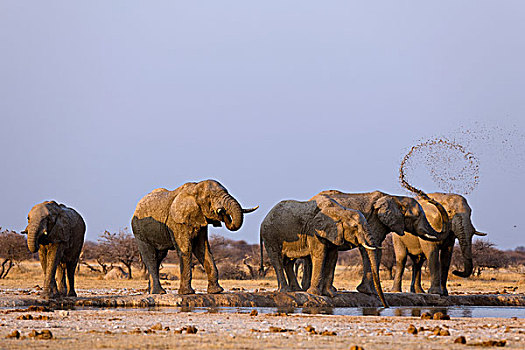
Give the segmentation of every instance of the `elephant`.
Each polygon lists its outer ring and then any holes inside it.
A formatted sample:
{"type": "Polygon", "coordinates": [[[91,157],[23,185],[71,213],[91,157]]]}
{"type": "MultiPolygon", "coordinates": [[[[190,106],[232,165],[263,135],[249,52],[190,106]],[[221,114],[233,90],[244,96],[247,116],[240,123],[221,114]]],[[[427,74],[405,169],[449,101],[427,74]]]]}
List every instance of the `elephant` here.
{"type": "MultiPolygon", "coordinates": [[[[464,262],[464,271],[452,271],[455,275],[466,278],[470,276],[473,268],[471,244],[474,235],[484,236],[487,234],[476,231],[471,221],[471,209],[466,199],[461,195],[450,193],[430,193],[429,196],[440,203],[446,209],[451,221],[451,227],[450,234],[443,240],[439,242],[433,242],[425,241],[409,233],[401,237],[394,234],[393,241],[396,258],[396,273],[394,279],[393,291],[401,292],[401,288],[403,272],[406,263],[407,255],[411,257],[413,264],[412,272],[411,293],[424,293],[421,284],[421,266],[427,258],[431,279],[431,286],[427,292],[434,294],[449,295],[446,286],[451,259],[456,238],[458,238],[464,262]]],[[[435,207],[418,197],[417,199],[423,208],[431,225],[437,229],[441,227],[441,216],[435,207]]]]}
{"type": "Polygon", "coordinates": [[[162,188],[155,189],[140,200],[137,205],[131,222],[132,230],[137,242],[138,247],[149,274],[149,283],[148,290],[150,294],[166,294],[159,281],[159,267],[169,250],[176,250],[180,260],[181,281],[178,294],[191,294],[196,293],[191,286],[192,272],[191,262],[192,252],[205,269],[208,279],[208,293],[221,293],[223,289],[218,282],[218,273],[208,241],[208,223],[219,228],[224,221],[226,227],[232,231],[240,230],[243,220],[243,215],[259,208],[243,209],[236,199],[228,193],[227,189],[216,180],[206,180],[198,182],[189,182],[172,191],[162,188]]]}
{"type": "Polygon", "coordinates": [[[335,296],[333,292],[329,287],[332,283],[339,250],[351,249],[358,246],[366,250],[373,266],[373,279],[376,290],[383,304],[388,306],[383,294],[376,266],[379,262],[379,243],[372,235],[368,224],[365,218],[359,211],[346,208],[327,196],[318,196],[315,200],[307,201],[284,200],[275,205],[265,217],[260,227],[261,246],[264,245],[277,276],[279,292],[296,291],[300,289],[293,271],[293,263],[295,259],[308,257],[311,262],[311,282],[306,292],[313,294],[335,296]],[[285,277],[285,272],[288,279],[288,284],[285,277]]]}
{"type": "Polygon", "coordinates": [[[29,250],[34,254],[37,250],[44,274],[44,280],[43,297],[48,298],[53,298],[63,295],[77,297],[74,285],[74,275],[83,246],[86,227],[84,220],[77,211],[62,204],[58,204],[54,201],[46,201],[34,206],[28,214],[28,224],[23,233],[28,235],[27,242],[29,250]],[[67,272],[68,287],[66,287],[66,274],[67,272]],[[58,288],[55,278],[56,274],[58,279],[58,288]]]}
{"type": "MultiPolygon", "coordinates": [[[[370,233],[379,248],[389,232],[394,232],[398,235],[404,235],[405,231],[429,241],[441,241],[447,236],[450,229],[450,223],[445,209],[438,203],[432,202],[440,213],[443,222],[441,231],[436,231],[429,223],[421,205],[414,198],[403,196],[395,196],[379,191],[364,193],[346,193],[336,190],[323,191],[310,199],[315,201],[321,196],[327,196],[334,200],[344,207],[360,211],[365,217],[370,227],[370,233]]],[[[371,282],[373,277],[368,253],[363,246],[358,246],[363,262],[363,279],[356,289],[360,292],[369,294],[373,293],[371,282]]],[[[303,285],[307,285],[310,277],[307,272],[303,277],[303,285]]],[[[381,255],[379,250],[376,268],[378,275],[381,255]]],[[[336,292],[332,284],[329,288],[336,292]]],[[[308,272],[309,268],[304,269],[308,272]]]]}

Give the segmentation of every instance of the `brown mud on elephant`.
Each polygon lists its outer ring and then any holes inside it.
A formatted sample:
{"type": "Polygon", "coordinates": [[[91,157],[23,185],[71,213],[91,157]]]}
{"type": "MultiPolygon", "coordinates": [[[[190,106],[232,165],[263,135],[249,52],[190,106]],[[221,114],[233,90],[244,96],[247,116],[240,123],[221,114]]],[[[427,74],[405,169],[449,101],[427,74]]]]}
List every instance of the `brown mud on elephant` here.
{"type": "Polygon", "coordinates": [[[381,244],[375,239],[365,218],[359,211],[346,208],[327,196],[317,196],[314,200],[306,201],[284,200],[275,205],[266,216],[260,227],[261,248],[263,243],[276,273],[280,293],[301,290],[293,270],[294,260],[300,258],[307,258],[311,263],[311,278],[307,287],[303,283],[303,287],[309,294],[335,296],[335,291],[332,287],[335,267],[339,250],[346,250],[359,247],[366,251],[373,267],[373,282],[380,299],[384,306],[388,307],[380,283],[378,271],[381,244]]]}
{"type": "Polygon", "coordinates": [[[43,295],[47,298],[52,298],[60,296],[76,296],[74,284],[74,275],[83,245],[86,226],[80,214],[73,209],[53,201],[47,201],[34,206],[28,214],[28,225],[24,231],[28,236],[27,242],[29,250],[34,254],[37,250],[44,274],[44,286],[43,295]],[[58,286],[54,276],[58,277],[58,286]],[[66,288],[66,273],[68,284],[66,288]]]}
{"type": "Polygon", "coordinates": [[[159,266],[169,250],[176,250],[180,259],[181,276],[179,294],[193,294],[195,290],[191,286],[192,273],[191,262],[193,253],[203,266],[208,277],[208,293],[221,293],[223,289],[218,282],[218,273],[208,241],[208,223],[219,228],[224,221],[226,227],[232,231],[237,231],[242,226],[244,214],[254,211],[257,207],[250,209],[243,209],[236,199],[229,194],[226,188],[216,181],[212,180],[207,180],[196,183],[187,183],[172,191],[161,188],[154,190],[142,198],[138,203],[132,219],[132,228],[143,260],[149,272],[149,293],[154,294],[162,294],[167,292],[160,286],[159,275],[159,266]]]}

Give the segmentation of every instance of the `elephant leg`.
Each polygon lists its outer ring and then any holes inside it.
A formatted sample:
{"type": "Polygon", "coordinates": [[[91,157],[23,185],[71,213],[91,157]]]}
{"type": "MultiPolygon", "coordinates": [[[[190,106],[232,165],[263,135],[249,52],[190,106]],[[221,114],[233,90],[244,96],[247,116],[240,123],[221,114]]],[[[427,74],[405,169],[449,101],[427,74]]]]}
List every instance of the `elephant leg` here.
{"type": "Polygon", "coordinates": [[[38,253],[42,270],[43,270],[44,280],[44,288],[47,278],[47,248],[46,250],[45,246],[41,246],[38,253]]]}
{"type": "Polygon", "coordinates": [[[412,264],[413,262],[412,269],[412,278],[410,290],[411,293],[425,293],[425,292],[421,285],[421,273],[422,267],[426,259],[424,255],[422,254],[415,256],[411,256],[412,264]]]}
{"type": "Polygon", "coordinates": [[[47,255],[46,259],[47,264],[46,269],[44,285],[44,297],[51,298],[55,298],[58,294],[57,284],[55,279],[58,263],[61,257],[61,250],[58,246],[58,244],[54,244],[49,248],[47,250],[47,255]]]}
{"type": "Polygon", "coordinates": [[[208,278],[208,285],[207,292],[210,294],[214,294],[221,293],[224,289],[219,285],[218,280],[218,271],[212,254],[210,248],[208,239],[207,228],[201,229],[197,237],[194,242],[193,248],[193,252],[198,260],[204,268],[208,278]]]}
{"type": "Polygon", "coordinates": [[[423,251],[428,260],[428,266],[430,271],[431,285],[427,293],[443,295],[443,292],[441,288],[441,284],[439,250],[434,247],[432,249],[428,249],[426,245],[422,244],[423,251]]]}
{"type": "Polygon", "coordinates": [[[312,265],[312,271],[311,284],[307,291],[307,293],[318,295],[322,295],[322,291],[324,286],[325,279],[322,273],[325,271],[324,267],[327,262],[327,249],[326,245],[319,242],[319,243],[314,246],[311,253],[312,265]]]}
{"type": "MultiPolygon", "coordinates": [[[[371,265],[366,249],[359,245],[359,250],[362,258],[363,264],[363,275],[361,283],[356,288],[359,292],[367,294],[374,294],[376,293],[372,283],[372,276],[371,265]]],[[[378,260],[378,268],[380,262],[378,260]]]]}
{"type": "Polygon", "coordinates": [[[407,260],[407,250],[405,246],[397,246],[395,243],[394,245],[396,261],[396,269],[392,291],[393,292],[402,292],[402,281],[403,275],[407,260]]]}
{"type": "Polygon", "coordinates": [[[136,238],[136,241],[144,263],[145,264],[149,274],[149,294],[165,294],[166,292],[162,287],[160,283],[159,274],[159,265],[161,265],[157,263],[157,250],[149,244],[141,240],[136,238]]]}
{"type": "Polygon", "coordinates": [[[66,265],[66,269],[68,282],[68,289],[67,296],[72,297],[77,297],[77,294],[75,290],[75,271],[77,267],[78,263],[78,259],[77,261],[67,263],[66,265]]]}
{"type": "Polygon", "coordinates": [[[287,279],[288,279],[288,283],[292,291],[297,291],[301,290],[301,288],[298,283],[296,275],[294,271],[295,259],[286,259],[284,263],[284,267],[287,279]]]}
{"type": "Polygon", "coordinates": [[[451,262],[453,251],[453,245],[442,248],[440,256],[440,273],[441,281],[442,295],[448,296],[447,282],[448,278],[448,274],[451,262]]]}
{"type": "Polygon", "coordinates": [[[57,285],[58,293],[65,296],[67,294],[66,279],[66,267],[65,263],[59,263],[57,267],[57,285]]]}
{"type": "Polygon", "coordinates": [[[282,246],[280,250],[276,247],[270,246],[265,242],[267,252],[271,263],[274,268],[276,275],[278,283],[278,292],[290,292],[291,290],[289,286],[285,277],[284,270],[284,259],[282,253],[282,246]]]}
{"type": "Polygon", "coordinates": [[[337,293],[337,289],[333,286],[335,271],[336,266],[338,257],[338,253],[337,249],[330,249],[328,253],[323,275],[326,277],[323,284],[323,289],[322,293],[327,296],[334,297],[337,293]]]}
{"type": "Polygon", "coordinates": [[[181,268],[180,284],[178,294],[194,294],[195,292],[191,286],[192,274],[192,243],[190,239],[191,235],[187,235],[181,239],[177,240],[177,245],[179,249],[180,264],[181,268]]]}
{"type": "Polygon", "coordinates": [[[312,264],[311,257],[309,256],[305,258],[304,257],[303,273],[301,285],[302,286],[302,290],[305,291],[310,287],[312,272],[312,264]]]}

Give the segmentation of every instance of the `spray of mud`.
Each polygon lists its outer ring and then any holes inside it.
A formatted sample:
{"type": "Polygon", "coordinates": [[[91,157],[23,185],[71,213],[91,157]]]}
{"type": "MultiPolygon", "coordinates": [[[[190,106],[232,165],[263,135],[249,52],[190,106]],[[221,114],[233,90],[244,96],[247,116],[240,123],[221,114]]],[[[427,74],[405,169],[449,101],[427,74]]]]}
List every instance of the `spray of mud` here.
{"type": "Polygon", "coordinates": [[[466,195],[472,193],[480,183],[480,162],[493,174],[497,173],[500,179],[516,177],[521,178],[525,164],[525,136],[518,126],[513,125],[507,126],[496,125],[480,122],[475,122],[468,126],[463,126],[442,136],[421,141],[410,149],[401,162],[399,179],[402,186],[409,191],[425,197],[423,191],[411,185],[413,179],[417,178],[423,180],[420,176],[416,176],[416,172],[425,177],[430,177],[432,181],[442,191],[466,195]]]}
{"type": "Polygon", "coordinates": [[[434,183],[436,183],[441,190],[448,192],[467,194],[471,193],[479,183],[479,160],[463,146],[453,141],[443,138],[438,138],[425,141],[413,146],[410,150],[404,157],[401,163],[399,173],[399,179],[402,186],[411,192],[417,194],[426,199],[429,197],[421,190],[411,185],[408,180],[412,171],[421,165],[425,166],[434,183]]]}

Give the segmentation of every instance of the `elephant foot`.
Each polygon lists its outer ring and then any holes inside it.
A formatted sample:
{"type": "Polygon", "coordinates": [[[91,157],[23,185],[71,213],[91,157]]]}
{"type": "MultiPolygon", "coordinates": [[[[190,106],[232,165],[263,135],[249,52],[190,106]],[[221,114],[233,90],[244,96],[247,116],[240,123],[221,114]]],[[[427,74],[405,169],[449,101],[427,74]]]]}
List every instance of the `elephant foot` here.
{"type": "Polygon", "coordinates": [[[366,294],[376,294],[375,289],[373,289],[370,285],[365,283],[361,283],[361,284],[356,287],[358,288],[356,288],[358,292],[366,294]]]}
{"type": "Polygon", "coordinates": [[[319,288],[311,287],[307,290],[307,293],[315,295],[322,295],[322,294],[319,288]]]}
{"type": "Polygon", "coordinates": [[[430,294],[434,294],[443,295],[443,289],[442,291],[441,287],[431,287],[430,289],[429,287],[428,293],[430,294]]]}
{"type": "Polygon", "coordinates": [[[156,287],[155,287],[150,290],[150,294],[165,294],[167,293],[165,289],[160,286],[156,287]]]}
{"type": "Polygon", "coordinates": [[[390,291],[393,292],[397,293],[401,293],[402,291],[401,286],[394,285],[390,291]]]}
{"type": "Polygon", "coordinates": [[[446,288],[442,288],[442,294],[440,295],[444,296],[448,296],[449,294],[447,289],[446,288]]]}
{"type": "Polygon", "coordinates": [[[46,300],[52,299],[56,299],[60,297],[60,294],[56,292],[48,292],[44,291],[42,294],[42,298],[46,300]]]}
{"type": "Polygon", "coordinates": [[[288,286],[285,286],[278,288],[278,292],[289,293],[287,292],[292,292],[292,289],[288,286]]]}
{"type": "Polygon", "coordinates": [[[411,288],[411,293],[425,294],[426,293],[422,287],[421,286],[417,286],[419,287],[411,288]]]}
{"type": "Polygon", "coordinates": [[[69,297],[77,297],[77,293],[73,290],[74,291],[69,291],[67,295],[69,297]]]}
{"type": "Polygon", "coordinates": [[[207,289],[207,293],[210,294],[218,294],[224,291],[224,290],[219,284],[215,284],[213,285],[209,285],[207,289]]]}
{"type": "Polygon", "coordinates": [[[334,298],[337,294],[337,289],[334,287],[332,286],[326,289],[325,290],[323,294],[324,295],[334,298]]]}
{"type": "Polygon", "coordinates": [[[292,289],[290,290],[294,292],[298,291],[302,291],[302,288],[298,286],[293,286],[289,289],[292,289]]]}
{"type": "Polygon", "coordinates": [[[178,291],[178,294],[182,295],[195,294],[195,290],[190,286],[188,287],[180,287],[178,291]]]}

